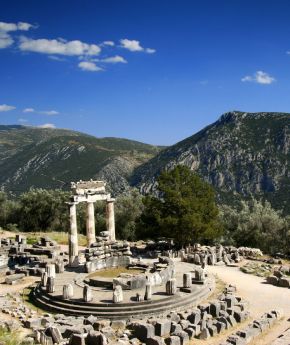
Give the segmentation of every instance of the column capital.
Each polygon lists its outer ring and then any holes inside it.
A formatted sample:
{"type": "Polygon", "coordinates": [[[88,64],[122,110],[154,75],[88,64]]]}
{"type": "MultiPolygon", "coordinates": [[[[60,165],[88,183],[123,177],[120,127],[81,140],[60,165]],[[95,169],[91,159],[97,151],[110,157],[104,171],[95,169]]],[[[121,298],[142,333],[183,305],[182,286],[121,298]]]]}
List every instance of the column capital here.
{"type": "Polygon", "coordinates": [[[73,206],[78,204],[78,202],[71,201],[69,202],[65,202],[65,204],[67,204],[69,206],[73,206]]]}
{"type": "Polygon", "coordinates": [[[109,204],[111,202],[115,202],[116,199],[114,198],[109,198],[106,200],[109,204]]]}

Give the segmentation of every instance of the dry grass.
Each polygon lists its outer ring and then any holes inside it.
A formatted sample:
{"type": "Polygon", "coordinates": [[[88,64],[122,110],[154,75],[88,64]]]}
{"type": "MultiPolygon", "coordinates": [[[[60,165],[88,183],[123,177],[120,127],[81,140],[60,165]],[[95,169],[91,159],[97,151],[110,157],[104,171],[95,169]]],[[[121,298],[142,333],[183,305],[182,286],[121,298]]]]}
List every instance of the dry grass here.
{"type": "MultiPolygon", "coordinates": [[[[33,244],[33,243],[37,242],[40,237],[47,237],[61,245],[67,245],[68,243],[68,233],[66,232],[29,232],[25,233],[21,233],[28,238],[27,239],[27,240],[29,244],[33,244]]],[[[86,236],[82,235],[83,234],[78,234],[78,242],[80,246],[86,246],[87,242],[86,236]]]]}

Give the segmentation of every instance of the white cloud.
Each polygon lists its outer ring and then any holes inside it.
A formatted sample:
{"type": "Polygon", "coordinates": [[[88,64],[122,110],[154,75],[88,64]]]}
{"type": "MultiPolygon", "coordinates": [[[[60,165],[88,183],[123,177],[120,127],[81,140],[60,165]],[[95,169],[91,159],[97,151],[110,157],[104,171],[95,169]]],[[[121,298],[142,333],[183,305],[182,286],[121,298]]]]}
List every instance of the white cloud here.
{"type": "Polygon", "coordinates": [[[23,118],[19,118],[18,121],[19,122],[24,123],[28,122],[28,120],[23,118]]]}
{"type": "Polygon", "coordinates": [[[42,125],[37,126],[40,128],[48,129],[52,129],[56,128],[55,124],[50,123],[46,123],[42,125]]]}
{"type": "Polygon", "coordinates": [[[0,31],[0,49],[2,49],[6,48],[10,46],[14,43],[14,41],[10,35],[9,35],[5,32],[0,31]]]}
{"type": "Polygon", "coordinates": [[[7,33],[18,31],[27,31],[34,26],[28,23],[23,22],[13,23],[0,22],[0,49],[2,49],[6,48],[10,46],[14,43],[14,41],[10,34],[7,33]]]}
{"type": "Polygon", "coordinates": [[[52,55],[48,55],[48,58],[55,61],[61,61],[62,62],[67,60],[64,58],[62,58],[58,56],[52,55]]]}
{"type": "Polygon", "coordinates": [[[276,79],[268,74],[268,73],[261,71],[257,71],[254,75],[250,76],[249,75],[242,78],[241,81],[244,82],[253,82],[261,84],[269,84],[273,83],[276,79]]]}
{"type": "Polygon", "coordinates": [[[101,48],[98,45],[85,43],[78,40],[68,41],[61,39],[51,39],[53,40],[45,39],[31,39],[23,36],[20,40],[19,48],[23,51],[38,52],[36,53],[59,55],[75,56],[86,55],[97,55],[101,52],[101,48]]]}
{"type": "Polygon", "coordinates": [[[30,113],[35,112],[35,109],[33,108],[25,108],[24,110],[23,108],[23,113],[30,113]]]}
{"type": "Polygon", "coordinates": [[[87,61],[83,61],[78,64],[78,65],[81,70],[86,71],[94,71],[92,72],[102,71],[103,69],[97,66],[94,62],[87,61]]]}
{"type": "Polygon", "coordinates": [[[129,50],[134,52],[135,51],[143,51],[144,49],[140,44],[140,42],[136,40],[120,39],[121,47],[122,47],[129,50]]]}
{"type": "Polygon", "coordinates": [[[109,63],[127,63],[127,62],[122,56],[116,55],[116,56],[105,58],[101,60],[102,62],[109,63]]]}
{"type": "Polygon", "coordinates": [[[120,41],[121,47],[129,50],[130,51],[134,52],[139,51],[143,51],[151,54],[156,52],[156,50],[151,48],[144,48],[140,45],[140,41],[136,40],[122,39],[120,41]]]}
{"type": "Polygon", "coordinates": [[[50,110],[46,111],[41,111],[38,113],[50,116],[57,115],[59,114],[59,112],[55,110],[50,110]]]}
{"type": "Polygon", "coordinates": [[[36,27],[31,24],[24,22],[12,23],[0,22],[0,31],[6,32],[19,31],[27,31],[31,28],[36,27]]]}
{"type": "Polygon", "coordinates": [[[113,46],[116,44],[112,41],[105,41],[101,44],[109,46],[113,46]]]}
{"type": "Polygon", "coordinates": [[[5,112],[10,111],[16,109],[16,108],[15,106],[5,105],[7,104],[4,104],[0,105],[0,112],[5,112]]]}
{"type": "Polygon", "coordinates": [[[147,47],[145,51],[150,54],[152,54],[156,52],[156,49],[148,48],[147,47]]]}

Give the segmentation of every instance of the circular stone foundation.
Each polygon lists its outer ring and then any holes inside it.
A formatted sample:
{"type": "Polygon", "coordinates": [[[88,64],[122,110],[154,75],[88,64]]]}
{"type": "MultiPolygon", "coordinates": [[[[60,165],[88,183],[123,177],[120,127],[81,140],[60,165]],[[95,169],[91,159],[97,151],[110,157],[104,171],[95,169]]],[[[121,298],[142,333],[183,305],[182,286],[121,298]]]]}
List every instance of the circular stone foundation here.
{"type": "Polygon", "coordinates": [[[144,275],[145,269],[138,268],[122,267],[113,267],[111,268],[105,269],[94,271],[96,272],[91,273],[84,279],[84,283],[90,286],[97,287],[102,287],[106,288],[113,289],[114,285],[114,279],[119,278],[124,278],[131,279],[136,276],[140,275],[144,275]]]}
{"type": "Polygon", "coordinates": [[[55,282],[55,291],[47,294],[46,289],[39,284],[32,292],[31,296],[34,302],[40,307],[51,312],[69,315],[81,315],[86,316],[93,315],[101,318],[114,319],[124,319],[141,318],[152,315],[159,316],[166,316],[172,311],[182,310],[198,304],[212,292],[214,288],[214,279],[208,277],[203,285],[197,285],[193,284],[191,289],[186,292],[182,292],[183,280],[183,273],[189,272],[195,269],[193,265],[181,262],[176,262],[175,268],[176,272],[175,276],[178,288],[176,294],[170,295],[166,294],[165,284],[157,285],[152,286],[152,298],[148,301],[141,301],[137,302],[136,295],[144,296],[145,290],[142,288],[134,290],[123,290],[123,301],[120,303],[113,303],[112,299],[113,295],[113,289],[105,287],[91,287],[93,300],[87,303],[83,299],[84,281],[88,274],[83,272],[84,268],[80,267],[76,270],[65,271],[64,273],[56,275],[55,282]],[[73,286],[73,297],[68,300],[63,300],[63,285],[69,283],[73,286]]]}

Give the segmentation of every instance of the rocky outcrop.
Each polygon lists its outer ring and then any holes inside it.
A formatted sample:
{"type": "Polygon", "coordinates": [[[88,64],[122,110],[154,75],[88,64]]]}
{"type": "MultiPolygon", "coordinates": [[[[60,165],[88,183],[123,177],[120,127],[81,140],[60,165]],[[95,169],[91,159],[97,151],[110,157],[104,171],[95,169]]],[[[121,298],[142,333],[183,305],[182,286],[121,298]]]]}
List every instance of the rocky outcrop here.
{"type": "Polygon", "coordinates": [[[138,185],[142,193],[146,194],[156,190],[156,179],[162,170],[169,170],[178,164],[186,165],[215,187],[219,196],[223,201],[234,196],[265,198],[269,200],[276,206],[280,208],[286,207],[287,201],[289,204],[290,180],[290,114],[280,113],[246,113],[234,111],[222,115],[219,120],[192,136],[172,146],[165,149],[148,162],[137,168],[131,182],[138,185]]]}

